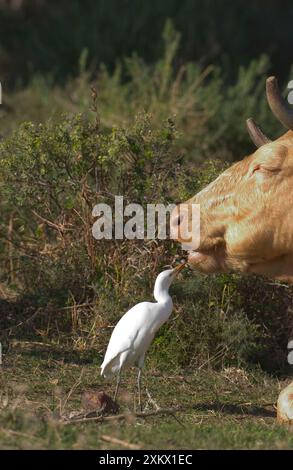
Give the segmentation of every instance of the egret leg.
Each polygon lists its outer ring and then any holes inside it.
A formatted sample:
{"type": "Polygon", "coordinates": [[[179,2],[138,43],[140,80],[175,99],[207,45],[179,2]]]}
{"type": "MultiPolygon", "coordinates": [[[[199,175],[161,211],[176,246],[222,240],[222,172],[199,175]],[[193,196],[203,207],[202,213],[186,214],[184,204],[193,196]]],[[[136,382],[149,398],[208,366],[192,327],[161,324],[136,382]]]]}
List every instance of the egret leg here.
{"type": "Polygon", "coordinates": [[[114,402],[116,402],[116,400],[118,393],[119,388],[121,379],[121,372],[120,370],[117,376],[117,379],[115,392],[114,397],[114,402]]]}
{"type": "Polygon", "coordinates": [[[138,371],[137,382],[139,398],[139,406],[140,412],[142,412],[142,408],[141,395],[141,376],[142,370],[140,366],[138,369],[138,371]]]}

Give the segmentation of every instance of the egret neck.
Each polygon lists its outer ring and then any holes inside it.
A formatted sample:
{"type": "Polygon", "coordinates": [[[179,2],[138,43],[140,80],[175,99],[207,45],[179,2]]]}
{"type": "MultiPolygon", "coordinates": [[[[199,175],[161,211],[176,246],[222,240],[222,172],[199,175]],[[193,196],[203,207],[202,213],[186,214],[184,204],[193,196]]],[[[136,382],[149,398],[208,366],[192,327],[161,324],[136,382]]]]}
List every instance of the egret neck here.
{"type": "Polygon", "coordinates": [[[171,277],[170,280],[170,284],[166,283],[166,279],[163,279],[157,278],[154,288],[154,297],[156,301],[160,304],[165,307],[166,317],[168,318],[172,311],[173,304],[172,299],[169,293],[169,287],[173,279],[171,277]]]}

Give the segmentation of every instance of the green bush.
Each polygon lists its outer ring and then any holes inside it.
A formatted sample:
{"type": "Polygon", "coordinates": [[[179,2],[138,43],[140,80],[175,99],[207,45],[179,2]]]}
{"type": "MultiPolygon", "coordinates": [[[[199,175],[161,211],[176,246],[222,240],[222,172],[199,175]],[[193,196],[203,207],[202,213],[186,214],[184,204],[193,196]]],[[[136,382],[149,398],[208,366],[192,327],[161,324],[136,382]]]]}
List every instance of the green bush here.
{"type": "MultiPolygon", "coordinates": [[[[43,125],[24,124],[9,138],[2,142],[0,150],[2,170],[2,203],[8,219],[2,221],[2,231],[4,239],[10,217],[13,213],[13,246],[20,251],[25,247],[26,252],[18,259],[20,275],[24,284],[28,281],[27,288],[34,288],[31,279],[26,278],[26,266],[33,266],[33,272],[36,273],[34,263],[41,263],[38,276],[50,269],[43,267],[49,253],[49,264],[58,262],[58,254],[60,249],[63,259],[67,256],[73,263],[72,267],[83,276],[76,264],[83,263],[83,257],[88,256],[90,260],[89,271],[96,269],[96,251],[91,231],[93,220],[91,216],[92,209],[96,203],[105,201],[113,205],[115,194],[122,194],[125,200],[145,204],[149,201],[155,202],[180,176],[180,170],[170,168],[170,162],[176,163],[176,156],[169,152],[175,134],[174,123],[169,120],[157,130],[153,128],[148,115],[140,115],[128,129],[113,128],[111,132],[100,131],[97,121],[90,121],[84,116],[79,115],[71,119],[64,118],[58,123],[51,121],[43,125]]],[[[55,272],[52,277],[52,281],[59,285],[60,278],[55,278],[55,272]]],[[[39,277],[35,280],[39,285],[39,277]]]]}

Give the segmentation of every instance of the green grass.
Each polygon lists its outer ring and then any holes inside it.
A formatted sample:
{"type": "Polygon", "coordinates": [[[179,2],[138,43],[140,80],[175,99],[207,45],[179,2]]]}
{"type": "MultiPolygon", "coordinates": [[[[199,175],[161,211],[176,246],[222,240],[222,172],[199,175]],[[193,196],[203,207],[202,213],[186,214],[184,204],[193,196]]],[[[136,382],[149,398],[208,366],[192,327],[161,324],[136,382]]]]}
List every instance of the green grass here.
{"type": "MultiPolygon", "coordinates": [[[[183,407],[184,411],[176,412],[176,418],[172,415],[130,419],[124,421],[96,422],[61,424],[60,415],[65,415],[74,410],[81,410],[81,395],[87,390],[103,390],[112,395],[115,384],[101,380],[99,373],[99,356],[96,361],[83,357],[65,355],[62,351],[30,346],[26,348],[11,349],[5,356],[0,375],[0,449],[110,449],[125,448],[125,445],[106,442],[104,436],[121,440],[144,449],[280,449],[293,448],[293,434],[289,428],[278,425],[275,420],[275,410],[273,405],[280,389],[284,384],[258,370],[248,372],[243,369],[229,368],[217,372],[212,370],[179,370],[175,372],[154,370],[146,367],[143,384],[160,408],[183,407]]],[[[133,410],[134,371],[125,373],[120,398],[120,412],[133,410]]],[[[144,392],[145,411],[153,411],[153,406],[144,392]]]]}

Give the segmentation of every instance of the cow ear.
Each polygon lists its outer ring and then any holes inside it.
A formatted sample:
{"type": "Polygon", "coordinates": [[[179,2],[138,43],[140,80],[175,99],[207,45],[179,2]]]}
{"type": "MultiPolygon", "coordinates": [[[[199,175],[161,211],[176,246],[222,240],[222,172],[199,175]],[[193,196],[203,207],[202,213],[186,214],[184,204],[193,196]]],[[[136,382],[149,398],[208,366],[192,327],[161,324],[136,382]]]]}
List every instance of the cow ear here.
{"type": "Polygon", "coordinates": [[[288,151],[287,147],[279,143],[270,143],[261,147],[255,152],[253,160],[251,164],[249,173],[251,175],[257,172],[264,174],[270,174],[278,172],[282,169],[284,161],[287,155],[288,151]]]}

